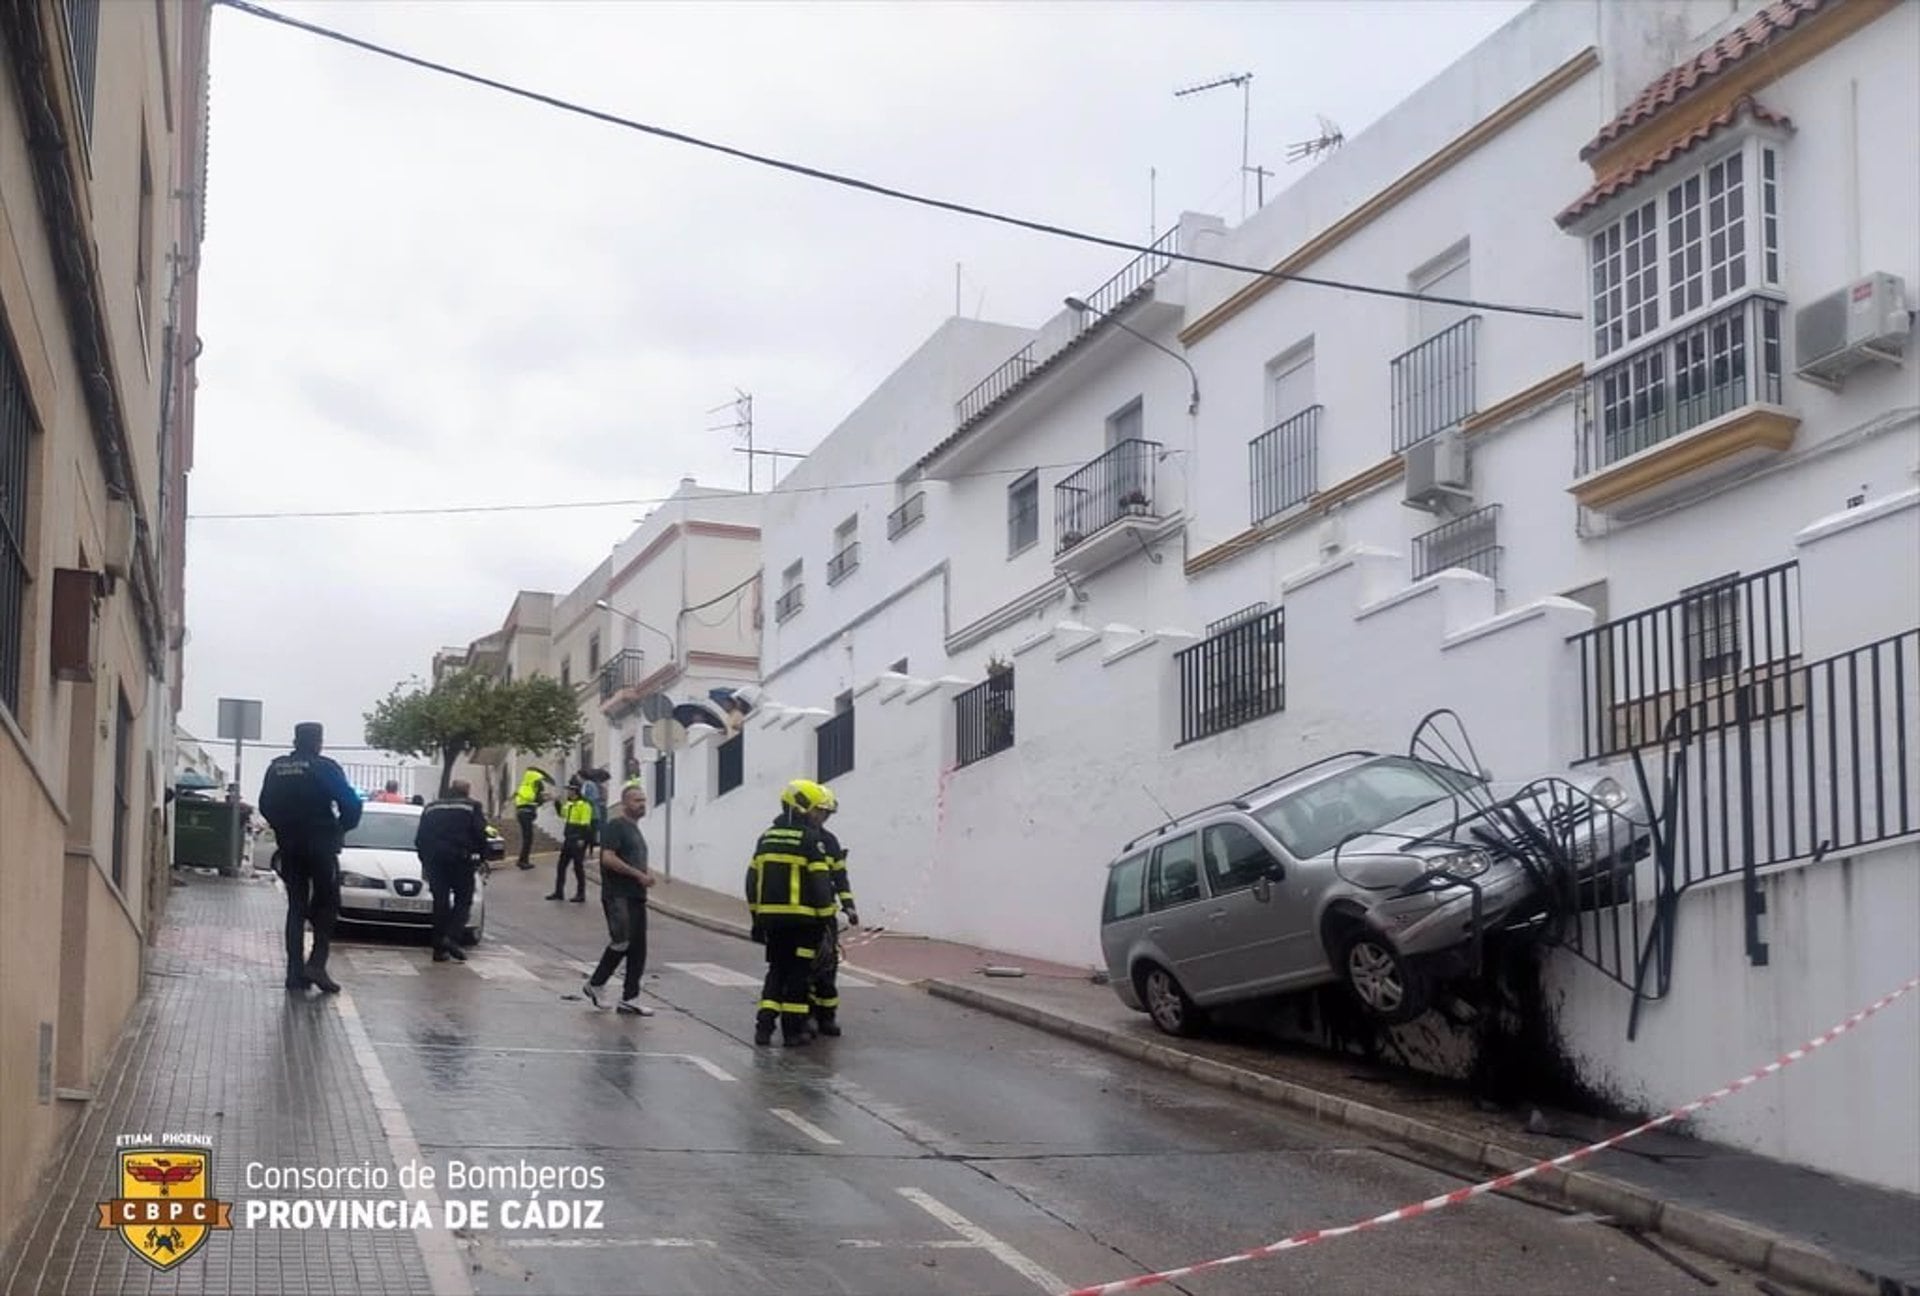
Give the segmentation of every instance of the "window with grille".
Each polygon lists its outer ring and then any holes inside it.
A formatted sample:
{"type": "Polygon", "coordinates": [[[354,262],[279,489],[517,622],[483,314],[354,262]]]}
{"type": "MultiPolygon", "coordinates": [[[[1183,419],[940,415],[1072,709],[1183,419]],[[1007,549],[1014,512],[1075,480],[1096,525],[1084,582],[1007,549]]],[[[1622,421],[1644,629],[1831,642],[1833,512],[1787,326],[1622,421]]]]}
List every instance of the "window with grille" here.
{"type": "Polygon", "coordinates": [[[598,672],[601,665],[601,653],[602,649],[600,635],[597,631],[590,633],[587,651],[588,656],[587,667],[589,674],[598,672]]]}
{"type": "Polygon", "coordinates": [[[1037,543],[1039,531],[1039,488],[1037,470],[1030,470],[1009,486],[1007,507],[1008,521],[1008,555],[1014,556],[1037,543]]]}
{"type": "Polygon", "coordinates": [[[1682,635],[1690,681],[1696,683],[1733,675],[1740,667],[1741,618],[1740,613],[1740,573],[1732,574],[1682,590],[1682,635]]]}
{"type": "Polygon", "coordinates": [[[0,331],[0,704],[16,717],[20,716],[19,696],[25,639],[27,568],[26,558],[27,508],[31,454],[37,431],[21,370],[4,331],[0,331]]]}

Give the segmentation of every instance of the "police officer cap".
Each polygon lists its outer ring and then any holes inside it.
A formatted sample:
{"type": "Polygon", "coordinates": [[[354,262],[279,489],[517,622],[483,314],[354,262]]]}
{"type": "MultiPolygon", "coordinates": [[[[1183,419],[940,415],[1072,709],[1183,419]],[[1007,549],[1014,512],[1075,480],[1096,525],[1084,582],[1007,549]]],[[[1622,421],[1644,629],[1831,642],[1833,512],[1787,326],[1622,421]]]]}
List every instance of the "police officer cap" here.
{"type": "Polygon", "coordinates": [[[316,748],[321,745],[323,738],[323,726],[318,722],[302,722],[295,725],[293,733],[294,745],[298,747],[310,746],[316,748]]]}

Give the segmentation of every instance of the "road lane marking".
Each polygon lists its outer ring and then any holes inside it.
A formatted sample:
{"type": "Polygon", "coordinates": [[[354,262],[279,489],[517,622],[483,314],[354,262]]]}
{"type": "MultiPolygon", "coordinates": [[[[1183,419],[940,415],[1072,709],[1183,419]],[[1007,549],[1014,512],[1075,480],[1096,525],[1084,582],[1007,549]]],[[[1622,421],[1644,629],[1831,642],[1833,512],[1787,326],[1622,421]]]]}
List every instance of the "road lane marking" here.
{"type": "Polygon", "coordinates": [[[512,957],[503,957],[493,952],[486,955],[469,954],[466,966],[476,975],[485,980],[515,980],[527,982],[537,982],[539,977],[512,957]]]}
{"type": "MultiPolygon", "coordinates": [[[[375,1108],[396,1167],[423,1161],[422,1151],[350,994],[344,991],[334,998],[349,1045],[375,1108]]],[[[473,1296],[467,1263],[448,1232],[430,1227],[414,1231],[435,1296],[473,1296]]],[[[439,1193],[430,1187],[402,1187],[408,1198],[426,1203],[431,1216],[443,1215],[439,1193]]]]}
{"type": "Polygon", "coordinates": [[[686,973],[711,985],[733,988],[759,988],[763,983],[763,979],[733,970],[717,964],[700,962],[671,962],[664,965],[669,968],[686,973]]]}
{"type": "Polygon", "coordinates": [[[723,1082],[736,1083],[738,1078],[707,1058],[692,1054],[622,1049],[591,1049],[455,1044],[407,1041],[371,1041],[371,1047],[382,1048],[567,1056],[600,1056],[679,1060],[691,1064],[712,1078],[723,1082]]]}
{"type": "Polygon", "coordinates": [[[714,1240],[698,1238],[658,1237],[654,1238],[519,1238],[506,1240],[501,1244],[509,1248],[548,1249],[627,1248],[662,1248],[671,1249],[712,1248],[718,1245],[714,1240]]]}
{"type": "Polygon", "coordinates": [[[852,1249],[981,1249],[977,1243],[960,1239],[939,1239],[923,1241],[903,1240],[840,1239],[838,1245],[852,1249]]]}
{"type": "Polygon", "coordinates": [[[1048,1270],[1019,1251],[918,1188],[900,1187],[896,1191],[971,1243],[984,1250],[1049,1294],[1058,1293],[1068,1289],[1068,1285],[1048,1270]]]}
{"type": "MultiPolygon", "coordinates": [[[[872,978],[885,984],[902,987],[910,987],[915,984],[912,980],[881,972],[862,966],[859,970],[859,976],[872,978]]],[[[859,977],[849,977],[843,973],[842,984],[852,984],[859,977]]],[[[855,966],[850,963],[843,963],[842,968],[851,968],[855,966]]]]}
{"type": "Polygon", "coordinates": [[[344,951],[351,967],[360,974],[372,976],[419,976],[419,968],[403,954],[395,951],[351,949],[344,951]]]}
{"type": "Polygon", "coordinates": [[[771,1114],[790,1125],[818,1143],[835,1146],[841,1145],[841,1141],[813,1123],[789,1109],[781,1108],[770,1108],[771,1114]]]}

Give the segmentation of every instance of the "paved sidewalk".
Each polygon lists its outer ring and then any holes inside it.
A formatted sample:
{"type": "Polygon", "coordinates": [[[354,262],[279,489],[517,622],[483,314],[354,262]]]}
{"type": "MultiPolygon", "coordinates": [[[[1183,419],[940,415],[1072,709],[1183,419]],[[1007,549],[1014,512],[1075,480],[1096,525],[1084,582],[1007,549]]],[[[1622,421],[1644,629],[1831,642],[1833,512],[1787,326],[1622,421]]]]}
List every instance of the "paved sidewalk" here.
{"type": "MultiPolygon", "coordinates": [[[[1387,1066],[1243,1032],[1179,1041],[1156,1031],[1145,1016],[1128,1010],[1090,971],[942,941],[888,933],[849,950],[848,967],[914,983],[934,994],[1191,1076],[1401,1140],[1495,1176],[1559,1155],[1616,1132],[1622,1125],[1545,1112],[1547,1133],[1531,1132],[1533,1110],[1500,1111],[1455,1087],[1387,1066]],[[986,975],[988,968],[1022,968],[1019,978],[986,975]]],[[[1547,1173],[1534,1181],[1575,1205],[1788,1281],[1834,1292],[1920,1293],[1920,1198],[1850,1182],[1678,1133],[1657,1131],[1587,1161],[1580,1171],[1547,1173]]],[[[685,883],[664,883],[652,895],[656,910],[698,925],[744,937],[748,928],[744,901],[685,883]]]]}
{"type": "Polygon", "coordinates": [[[339,1003],[284,990],[284,955],[276,938],[286,909],[267,877],[230,879],[189,872],[187,886],[174,889],[151,956],[147,989],[132,1014],[86,1113],[36,1193],[37,1214],[16,1222],[0,1267],[0,1292],[8,1296],[92,1296],[97,1293],[408,1295],[431,1292],[428,1269],[410,1231],[298,1231],[234,1228],[211,1237],[197,1256],[170,1274],[153,1270],[114,1233],[95,1228],[96,1203],[121,1196],[114,1142],[122,1134],[192,1133],[214,1141],[210,1195],[228,1202],[242,1196],[246,1161],[275,1165],[350,1166],[368,1162],[394,1168],[379,1116],[353,1056],[339,1003]]]}

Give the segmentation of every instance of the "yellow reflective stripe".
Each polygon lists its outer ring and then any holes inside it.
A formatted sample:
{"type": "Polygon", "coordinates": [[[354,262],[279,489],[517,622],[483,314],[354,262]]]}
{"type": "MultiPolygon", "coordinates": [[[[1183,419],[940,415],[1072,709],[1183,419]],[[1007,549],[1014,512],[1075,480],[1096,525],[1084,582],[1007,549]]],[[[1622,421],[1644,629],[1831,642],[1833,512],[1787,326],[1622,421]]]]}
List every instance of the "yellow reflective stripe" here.
{"type": "Polygon", "coordinates": [[[811,1009],[810,1005],[805,1003],[780,1003],[779,1010],[784,1013],[806,1015],[810,1013],[811,1009]]]}
{"type": "Polygon", "coordinates": [[[763,1010],[778,1012],[781,1006],[779,1002],[771,999],[761,999],[757,1006],[763,1010]]]}
{"type": "Polygon", "coordinates": [[[754,912],[761,915],[798,915],[812,917],[818,917],[817,912],[811,907],[796,904],[786,905],[763,903],[754,908],[754,912]]]}
{"type": "Polygon", "coordinates": [[[840,1001],[837,996],[831,997],[820,997],[816,996],[812,998],[813,1004],[817,1007],[828,1008],[838,1008],[840,1001]]]}

